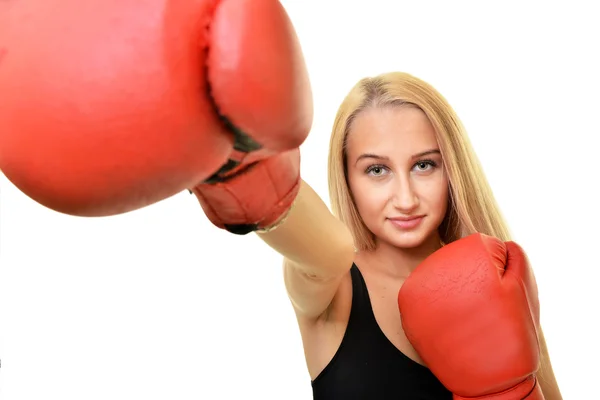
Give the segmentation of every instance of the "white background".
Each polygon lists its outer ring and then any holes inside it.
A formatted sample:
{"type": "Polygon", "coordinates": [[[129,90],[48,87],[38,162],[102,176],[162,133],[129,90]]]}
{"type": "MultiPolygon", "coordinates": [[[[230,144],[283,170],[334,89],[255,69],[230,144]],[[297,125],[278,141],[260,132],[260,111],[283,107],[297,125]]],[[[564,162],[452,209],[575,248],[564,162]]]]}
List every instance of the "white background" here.
{"type": "MultiPolygon", "coordinates": [[[[101,219],[82,219],[58,214],[33,202],[18,192],[2,175],[0,222],[0,394],[2,400],[38,399],[85,400],[106,399],[310,399],[311,391],[296,323],[282,283],[281,257],[252,235],[238,237],[216,229],[207,221],[194,197],[185,192],[153,206],[121,216],[101,219]]],[[[303,176],[328,203],[326,170],[329,135],[336,109],[351,86],[361,77],[392,70],[406,71],[429,81],[449,99],[464,122],[516,239],[528,252],[539,283],[543,324],[556,374],[565,399],[579,399],[596,397],[599,372],[598,285],[599,166],[596,143],[599,133],[600,92],[597,13],[583,2],[543,2],[497,2],[365,1],[347,2],[286,0],[285,4],[301,38],[314,88],[316,113],[313,131],[303,146],[303,176]]]]}

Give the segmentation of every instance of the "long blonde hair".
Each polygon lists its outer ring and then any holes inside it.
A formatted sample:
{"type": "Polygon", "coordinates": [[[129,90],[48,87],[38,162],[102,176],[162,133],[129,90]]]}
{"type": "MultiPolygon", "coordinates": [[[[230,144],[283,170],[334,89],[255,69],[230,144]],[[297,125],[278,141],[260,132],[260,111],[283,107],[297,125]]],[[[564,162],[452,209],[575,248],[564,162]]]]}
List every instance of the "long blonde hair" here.
{"type": "Polygon", "coordinates": [[[449,206],[446,216],[439,229],[441,240],[446,244],[475,232],[493,236],[505,241],[511,240],[508,227],[500,211],[485,175],[464,128],[454,110],[443,96],[429,84],[409,74],[400,72],[391,72],[372,77],[361,79],[350,91],[339,108],[335,120],[330,140],[328,167],[329,193],[333,213],[347,225],[353,234],[356,247],[361,250],[373,250],[376,245],[374,236],[365,225],[352,198],[347,179],[347,137],[355,117],[363,110],[369,107],[379,107],[408,105],[417,107],[425,113],[435,130],[449,184],[449,206]]]}

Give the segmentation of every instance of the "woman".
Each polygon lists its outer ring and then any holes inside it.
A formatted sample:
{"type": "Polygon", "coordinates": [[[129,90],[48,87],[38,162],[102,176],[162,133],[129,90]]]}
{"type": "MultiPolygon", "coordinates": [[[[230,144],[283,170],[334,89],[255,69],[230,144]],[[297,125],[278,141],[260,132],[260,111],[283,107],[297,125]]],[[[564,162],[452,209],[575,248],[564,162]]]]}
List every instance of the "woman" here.
{"type": "MultiPolygon", "coordinates": [[[[314,191],[304,181],[293,208],[277,228],[258,236],[283,255],[285,284],[298,320],[315,399],[382,399],[391,398],[449,399],[453,396],[426,367],[404,333],[398,309],[397,294],[404,281],[423,260],[442,246],[477,231],[508,242],[510,235],[481,167],[455,112],[441,95],[430,85],[410,75],[402,73],[387,73],[376,77],[363,79],[354,86],[340,107],[334,125],[330,143],[329,164],[329,186],[334,216],[314,191]]],[[[542,359],[538,379],[546,400],[561,399],[541,330],[542,359]]]]}

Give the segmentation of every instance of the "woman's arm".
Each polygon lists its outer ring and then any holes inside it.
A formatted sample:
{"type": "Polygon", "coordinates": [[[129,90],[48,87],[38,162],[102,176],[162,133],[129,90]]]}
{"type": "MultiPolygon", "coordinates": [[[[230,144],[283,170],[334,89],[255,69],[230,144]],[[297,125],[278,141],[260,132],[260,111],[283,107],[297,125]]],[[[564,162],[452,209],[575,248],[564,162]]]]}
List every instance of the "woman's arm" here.
{"type": "Polygon", "coordinates": [[[284,278],[287,291],[298,314],[311,318],[318,318],[329,306],[345,273],[349,270],[354,259],[354,245],[352,236],[348,228],[332,214],[319,196],[306,182],[302,181],[298,196],[284,223],[271,232],[259,233],[258,236],[270,246],[284,256],[284,278]]]}
{"type": "Polygon", "coordinates": [[[537,374],[545,400],[561,400],[563,399],[554,374],[549,355],[549,353],[544,335],[541,327],[539,331],[539,336],[541,351],[541,357],[540,368],[537,374]]]}

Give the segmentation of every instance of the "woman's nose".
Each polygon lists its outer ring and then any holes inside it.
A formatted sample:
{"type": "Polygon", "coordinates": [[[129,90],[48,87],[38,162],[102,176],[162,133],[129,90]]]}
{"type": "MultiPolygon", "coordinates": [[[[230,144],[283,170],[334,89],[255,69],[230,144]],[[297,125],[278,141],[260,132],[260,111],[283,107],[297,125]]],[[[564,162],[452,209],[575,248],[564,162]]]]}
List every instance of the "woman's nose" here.
{"type": "Polygon", "coordinates": [[[419,197],[414,189],[414,185],[409,176],[400,176],[396,179],[396,183],[393,190],[392,205],[404,214],[409,214],[417,208],[419,204],[419,197]]]}

